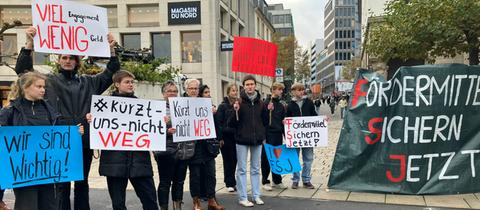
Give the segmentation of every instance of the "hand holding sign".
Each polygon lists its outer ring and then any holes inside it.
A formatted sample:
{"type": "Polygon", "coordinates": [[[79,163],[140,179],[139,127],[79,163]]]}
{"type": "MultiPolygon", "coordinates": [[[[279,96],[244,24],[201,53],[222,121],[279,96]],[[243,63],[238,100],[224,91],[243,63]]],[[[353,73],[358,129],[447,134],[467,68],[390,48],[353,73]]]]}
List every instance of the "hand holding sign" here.
{"type": "Polygon", "coordinates": [[[26,29],[26,37],[27,39],[25,48],[28,49],[33,49],[33,39],[36,34],[36,29],[32,26],[31,26],[26,29]]]}

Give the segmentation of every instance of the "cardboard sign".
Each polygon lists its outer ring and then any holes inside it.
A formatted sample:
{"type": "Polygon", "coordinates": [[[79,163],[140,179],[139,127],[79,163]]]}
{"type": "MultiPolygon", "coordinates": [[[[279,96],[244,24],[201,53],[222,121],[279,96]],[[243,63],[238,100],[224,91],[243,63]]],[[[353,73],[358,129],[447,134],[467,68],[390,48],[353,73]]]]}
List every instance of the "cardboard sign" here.
{"type": "Polygon", "coordinates": [[[328,143],[328,124],[325,116],[313,116],[309,117],[293,117],[285,118],[285,125],[284,125],[287,147],[292,148],[315,147],[327,147],[328,143]]]}
{"type": "Polygon", "coordinates": [[[275,75],[275,71],[277,59],[277,47],[275,44],[262,40],[246,37],[235,37],[234,42],[232,64],[232,72],[244,72],[244,73],[274,77],[275,75]]]}
{"type": "Polygon", "coordinates": [[[284,145],[278,146],[274,146],[265,143],[264,146],[265,150],[270,166],[272,173],[281,175],[295,173],[293,172],[298,172],[302,169],[300,163],[296,149],[292,148],[288,148],[284,145]]]}
{"type": "Polygon", "coordinates": [[[37,34],[34,38],[34,47],[36,52],[63,54],[84,55],[102,57],[110,57],[110,49],[107,36],[108,32],[108,24],[107,11],[105,8],[79,3],[72,1],[44,0],[34,0],[32,4],[32,18],[33,26],[37,29],[37,34]]]}
{"type": "Polygon", "coordinates": [[[216,132],[213,118],[212,107],[212,103],[210,98],[201,98],[179,97],[174,98],[169,98],[169,102],[171,111],[170,111],[172,123],[172,127],[176,128],[176,132],[173,136],[173,142],[180,142],[192,140],[209,139],[216,138],[216,132]]]}
{"type": "Polygon", "coordinates": [[[0,175],[0,189],[14,188],[37,185],[72,181],[83,180],[82,149],[82,143],[80,134],[77,126],[4,126],[0,128],[0,161],[2,168],[0,175]]]}
{"type": "Polygon", "coordinates": [[[95,95],[92,98],[91,111],[93,118],[90,124],[90,141],[91,149],[110,150],[148,151],[166,151],[166,125],[165,121],[166,101],[147,100],[123,97],[101,96],[95,95]]]}

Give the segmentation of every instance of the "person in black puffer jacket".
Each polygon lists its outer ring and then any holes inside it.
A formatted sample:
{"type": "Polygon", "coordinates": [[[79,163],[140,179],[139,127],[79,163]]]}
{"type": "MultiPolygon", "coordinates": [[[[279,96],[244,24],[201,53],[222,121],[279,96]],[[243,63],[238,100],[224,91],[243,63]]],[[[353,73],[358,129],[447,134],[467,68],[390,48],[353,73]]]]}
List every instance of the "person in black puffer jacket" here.
{"type": "MultiPolygon", "coordinates": [[[[126,209],[125,202],[127,185],[129,180],[134,188],[137,195],[141,201],[144,210],[158,210],[158,205],[156,200],[156,193],[153,178],[152,163],[151,165],[150,153],[147,151],[123,151],[103,150],[100,157],[99,174],[107,177],[108,190],[112,201],[113,210],[122,210],[126,209]]],[[[134,75],[129,72],[123,70],[116,73],[113,77],[114,84],[116,89],[111,96],[137,98],[134,94],[134,75]]]]}
{"type": "Polygon", "coordinates": [[[175,157],[178,150],[178,143],[173,142],[173,135],[176,131],[176,129],[172,127],[170,116],[170,107],[168,102],[168,98],[178,96],[178,90],[176,84],[172,81],[167,81],[162,86],[162,94],[167,102],[167,108],[166,113],[167,117],[166,124],[167,128],[166,147],[166,151],[155,151],[154,153],[157,164],[160,181],[157,191],[158,193],[158,200],[161,210],[168,210],[170,188],[171,186],[171,192],[174,210],[181,210],[183,195],[184,182],[186,177],[186,173],[188,160],[181,160],[175,157]]]}
{"type": "MultiPolygon", "coordinates": [[[[81,123],[85,128],[85,135],[82,136],[83,150],[83,164],[84,180],[75,182],[74,199],[74,210],[90,210],[89,201],[89,192],[88,177],[91,166],[93,151],[89,146],[89,127],[85,118],[86,114],[90,112],[90,107],[92,95],[101,95],[112,83],[112,75],[120,69],[120,63],[115,53],[114,47],[116,42],[110,33],[107,38],[110,46],[111,56],[106,69],[102,72],[94,76],[86,75],[78,75],[78,71],[81,65],[79,56],[63,54],[58,56],[58,61],[57,65],[58,73],[47,75],[47,80],[45,98],[48,103],[61,114],[60,120],[62,124],[69,125],[76,125],[81,123]]],[[[26,35],[27,39],[26,46],[21,50],[16,63],[15,70],[18,75],[33,70],[32,54],[33,48],[33,38],[36,33],[36,28],[32,26],[26,29],[26,35]]],[[[56,195],[60,203],[59,210],[70,210],[70,189],[71,185],[70,182],[57,184],[57,191],[56,195]]]]}
{"type": "Polygon", "coordinates": [[[247,199],[247,162],[248,152],[250,149],[250,172],[252,193],[253,201],[258,205],[263,205],[264,203],[261,198],[260,183],[260,168],[262,145],[265,140],[265,126],[269,124],[264,120],[267,119],[267,113],[263,106],[264,106],[259,92],[255,89],[256,85],[256,79],[251,75],[246,75],[243,79],[244,92],[243,90],[240,95],[241,101],[236,101],[233,106],[235,111],[229,116],[229,125],[236,128],[235,136],[237,155],[237,169],[236,173],[239,204],[245,207],[252,207],[254,204],[247,199]]]}
{"type": "Polygon", "coordinates": [[[233,104],[238,98],[238,92],[236,84],[231,84],[227,86],[227,95],[219,106],[215,118],[215,123],[217,131],[217,138],[220,143],[223,162],[224,177],[224,181],[228,192],[232,192],[236,191],[236,183],[235,174],[237,161],[236,154],[235,132],[235,128],[229,127],[227,123],[228,117],[234,112],[233,108],[233,104]]]}
{"type": "MultiPolygon", "coordinates": [[[[44,101],[45,87],[46,76],[36,72],[31,72],[23,74],[13,86],[9,97],[11,100],[9,105],[0,110],[0,126],[37,126],[56,125],[60,115],[54,109],[54,108],[44,101]]],[[[57,210],[57,201],[55,195],[54,184],[44,184],[17,188],[13,189],[15,196],[15,210],[36,210],[40,209],[53,210],[57,210]]],[[[4,209],[7,209],[5,205],[4,209]]]]}

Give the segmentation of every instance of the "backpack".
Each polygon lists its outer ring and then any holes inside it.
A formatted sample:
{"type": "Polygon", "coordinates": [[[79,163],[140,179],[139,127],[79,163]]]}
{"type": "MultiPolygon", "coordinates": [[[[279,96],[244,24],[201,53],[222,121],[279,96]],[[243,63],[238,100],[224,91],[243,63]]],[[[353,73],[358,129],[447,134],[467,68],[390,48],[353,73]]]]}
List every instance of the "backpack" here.
{"type": "Polygon", "coordinates": [[[176,153],[175,154],[175,158],[179,160],[187,160],[193,157],[195,153],[195,141],[186,141],[188,142],[184,142],[178,143],[178,149],[176,153]]]}

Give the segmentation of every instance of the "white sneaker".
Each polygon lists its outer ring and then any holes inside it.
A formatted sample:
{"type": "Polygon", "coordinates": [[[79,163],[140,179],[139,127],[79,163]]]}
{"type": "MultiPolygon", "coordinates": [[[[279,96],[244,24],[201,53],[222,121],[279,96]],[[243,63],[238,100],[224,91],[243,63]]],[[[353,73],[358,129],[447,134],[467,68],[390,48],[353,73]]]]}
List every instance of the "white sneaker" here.
{"type": "Polygon", "coordinates": [[[244,201],[239,201],[239,204],[245,207],[252,207],[255,205],[253,203],[247,200],[242,200],[244,201]]]}
{"type": "Polygon", "coordinates": [[[265,190],[268,191],[272,191],[273,190],[270,184],[265,184],[261,187],[265,190]]]}
{"type": "Polygon", "coordinates": [[[231,187],[228,187],[227,190],[229,192],[235,192],[235,188],[231,187]]]}
{"type": "Polygon", "coordinates": [[[260,198],[255,198],[254,200],[257,205],[264,205],[264,201],[260,198]]]}
{"type": "Polygon", "coordinates": [[[280,184],[272,184],[272,188],[281,189],[285,189],[289,188],[282,183],[278,183],[280,184]]]}

